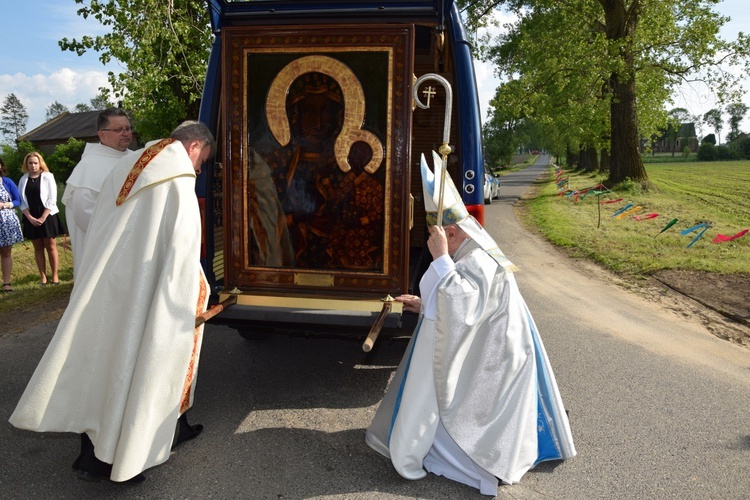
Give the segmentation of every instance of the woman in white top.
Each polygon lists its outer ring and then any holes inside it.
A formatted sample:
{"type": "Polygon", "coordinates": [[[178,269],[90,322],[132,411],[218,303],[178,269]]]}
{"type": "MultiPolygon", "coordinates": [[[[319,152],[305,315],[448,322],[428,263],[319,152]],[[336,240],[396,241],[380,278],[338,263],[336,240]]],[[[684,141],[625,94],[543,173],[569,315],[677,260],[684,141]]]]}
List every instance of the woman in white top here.
{"type": "Polygon", "coordinates": [[[46,266],[45,250],[50,262],[51,280],[52,285],[59,285],[58,266],[58,254],[56,244],[56,237],[62,234],[67,234],[65,228],[58,216],[57,197],[57,188],[54,176],[50,172],[40,153],[33,152],[26,155],[22,167],[24,173],[19,183],[19,190],[21,198],[20,208],[24,216],[23,223],[23,234],[25,238],[31,240],[35,253],[35,258],[40,274],[40,285],[46,285],[48,281],[46,266]]]}

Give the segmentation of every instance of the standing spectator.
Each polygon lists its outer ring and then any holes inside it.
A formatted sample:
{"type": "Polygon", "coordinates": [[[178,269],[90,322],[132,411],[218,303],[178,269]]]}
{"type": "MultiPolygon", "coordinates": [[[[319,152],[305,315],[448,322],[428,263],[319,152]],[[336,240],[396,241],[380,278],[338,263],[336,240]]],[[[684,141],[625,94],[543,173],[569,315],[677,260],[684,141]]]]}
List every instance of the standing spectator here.
{"type": "Polygon", "coordinates": [[[40,285],[45,285],[49,282],[46,270],[45,249],[49,258],[51,275],[53,285],[59,285],[58,268],[59,261],[56,240],[57,236],[67,233],[57,214],[59,210],[57,204],[57,188],[54,176],[50,172],[41,154],[37,152],[31,152],[25,156],[22,168],[24,174],[19,183],[19,188],[21,199],[20,208],[25,217],[23,221],[23,236],[32,241],[35,254],[35,259],[40,275],[40,285]]]}
{"type": "Polygon", "coordinates": [[[118,161],[105,181],[89,226],[88,239],[68,306],[45,353],[9,421],[16,427],[41,432],[73,432],[81,434],[81,453],[72,464],[81,479],[136,483],[146,480],[143,471],[167,460],[173,447],[200,434],[203,426],[188,424],[185,413],[191,406],[196,382],[203,327],[196,327],[196,316],[205,310],[210,292],[200,264],[201,220],[195,189],[196,174],[215,149],[215,141],[204,123],[187,121],[173,131],[172,138],[156,141],[118,161]]]}
{"type": "Polygon", "coordinates": [[[133,137],[130,122],[125,112],[119,108],[108,108],[99,113],[97,119],[97,133],[101,143],[87,143],[80,162],[76,166],[67,180],[66,185],[61,201],[66,207],[66,221],[72,246],[74,263],[74,278],[83,254],[88,226],[104,180],[118,160],[132,151],[128,149],[133,137]]]}
{"type": "Polygon", "coordinates": [[[8,177],[3,160],[0,157],[0,265],[2,272],[3,283],[2,288],[2,292],[12,292],[11,278],[12,266],[12,257],[11,253],[13,244],[23,241],[20,224],[14,209],[20,205],[20,196],[17,188],[14,182],[8,177]]]}

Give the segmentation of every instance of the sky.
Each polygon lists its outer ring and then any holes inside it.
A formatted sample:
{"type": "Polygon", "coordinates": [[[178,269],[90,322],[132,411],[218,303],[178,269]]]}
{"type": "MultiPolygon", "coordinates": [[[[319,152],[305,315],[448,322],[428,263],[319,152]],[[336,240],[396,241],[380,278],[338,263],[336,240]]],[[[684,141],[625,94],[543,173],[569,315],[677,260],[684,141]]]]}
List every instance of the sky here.
{"type": "MultiPolygon", "coordinates": [[[[62,52],[57,43],[64,37],[80,39],[84,35],[104,34],[103,28],[92,18],[84,19],[76,14],[79,5],[73,0],[26,0],[3,3],[3,27],[0,31],[0,103],[13,92],[25,107],[29,116],[26,132],[30,131],[44,123],[47,107],[57,100],[72,110],[77,103],[89,104],[90,100],[98,95],[98,87],[108,86],[107,71],[118,72],[122,70],[116,61],[105,66],[98,60],[98,54],[92,52],[79,56],[72,52],[62,52]]],[[[750,13],[745,0],[725,0],[718,5],[716,10],[733,18],[721,31],[723,38],[733,40],[739,31],[750,32],[750,13]]],[[[692,114],[702,114],[715,106],[710,90],[705,88],[684,88],[677,93],[674,105],[667,107],[684,107],[692,114]]],[[[493,75],[492,66],[476,61],[475,66],[483,121],[487,115],[489,101],[494,95],[499,82],[493,75]]],[[[744,102],[750,106],[750,96],[746,95],[744,102]]],[[[750,127],[750,120],[740,126],[750,127]]],[[[746,87],[750,90],[750,81],[746,87]]]]}

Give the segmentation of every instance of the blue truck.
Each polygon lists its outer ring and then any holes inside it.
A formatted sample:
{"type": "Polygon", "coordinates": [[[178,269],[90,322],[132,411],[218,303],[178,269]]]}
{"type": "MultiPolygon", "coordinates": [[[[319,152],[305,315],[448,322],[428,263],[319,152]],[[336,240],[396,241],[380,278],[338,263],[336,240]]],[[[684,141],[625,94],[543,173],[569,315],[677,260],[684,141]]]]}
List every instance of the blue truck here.
{"type": "Polygon", "coordinates": [[[212,320],[238,329],[245,337],[275,329],[320,332],[340,331],[359,334],[367,329],[397,329],[403,326],[402,308],[392,298],[402,293],[417,292],[419,280],[431,259],[425,245],[426,227],[419,163],[422,153],[429,159],[442,143],[447,95],[443,88],[424,82],[415,92],[431,102],[428,110],[415,106],[413,86],[419,76],[436,73],[449,82],[452,92],[449,170],[470,212],[482,223],[484,212],[480,110],[470,45],[456,4],[451,0],[247,1],[207,0],[214,36],[199,117],[216,134],[218,150],[214,163],[205,167],[196,184],[203,218],[202,263],[217,302],[233,297],[237,302],[212,320]]]}

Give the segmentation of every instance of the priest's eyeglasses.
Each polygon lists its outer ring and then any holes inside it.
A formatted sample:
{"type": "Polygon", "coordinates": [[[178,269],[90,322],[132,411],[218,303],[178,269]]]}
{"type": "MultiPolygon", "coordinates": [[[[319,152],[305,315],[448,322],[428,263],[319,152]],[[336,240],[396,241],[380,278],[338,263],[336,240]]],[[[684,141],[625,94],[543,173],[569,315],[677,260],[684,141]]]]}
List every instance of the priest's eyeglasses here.
{"type": "Polygon", "coordinates": [[[133,132],[134,128],[132,126],[130,127],[123,127],[111,129],[107,128],[105,128],[99,129],[102,131],[109,131],[113,132],[117,134],[121,134],[125,132],[133,132]]]}

